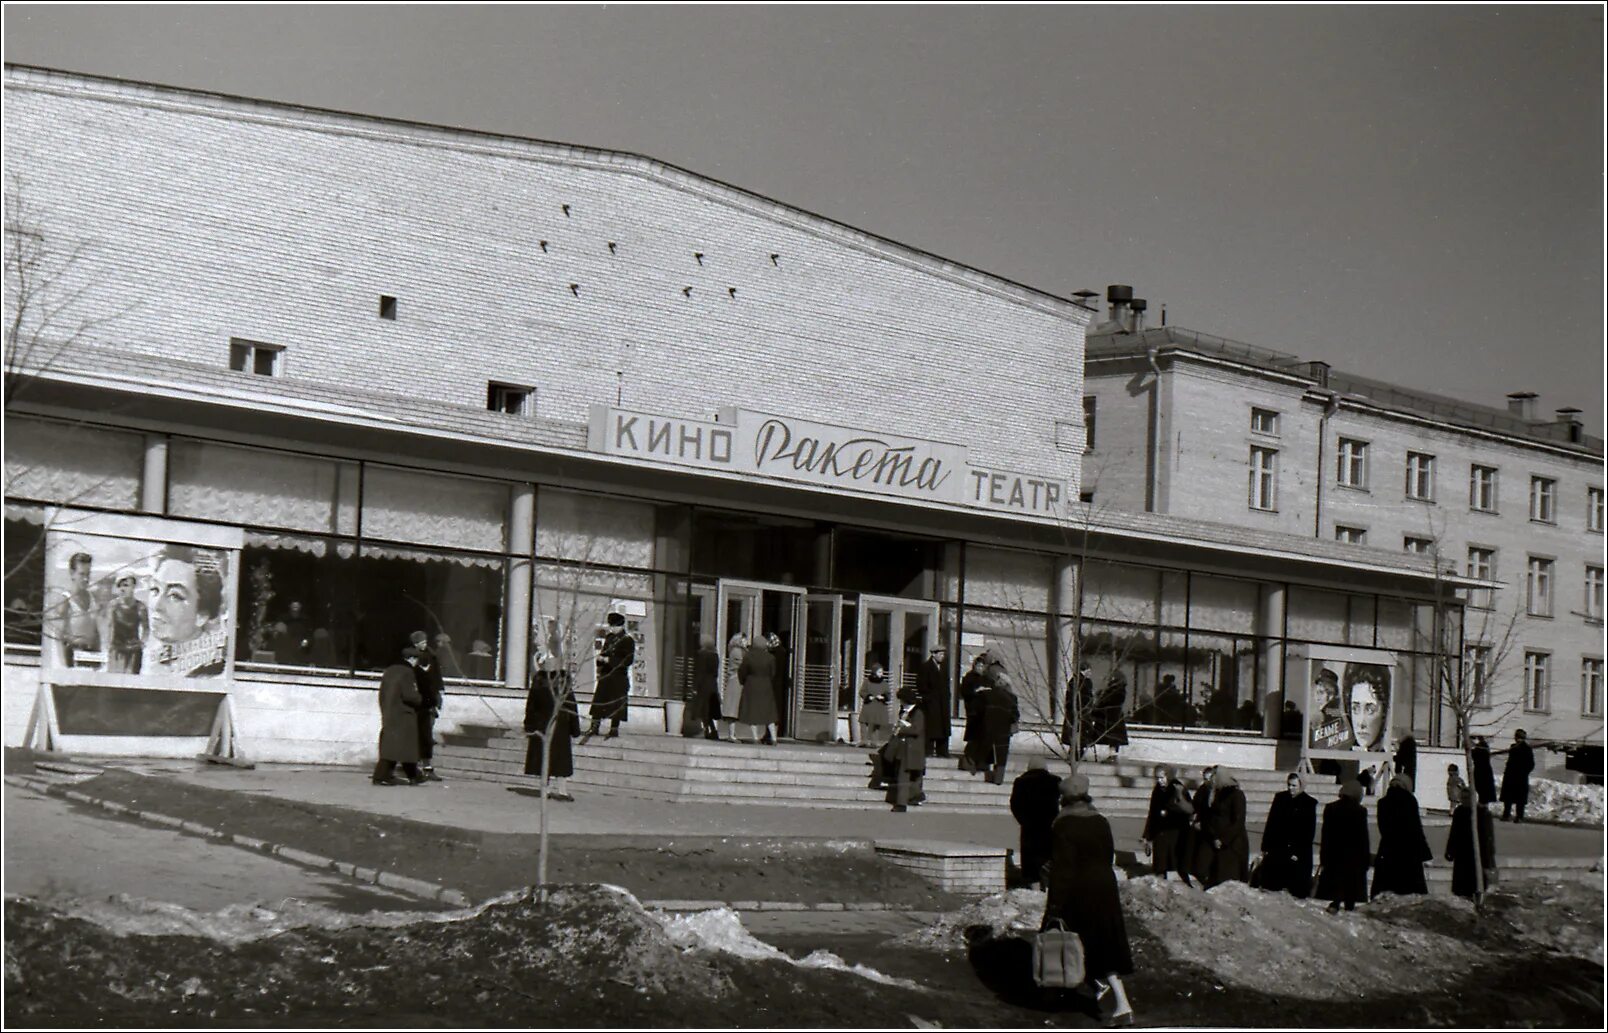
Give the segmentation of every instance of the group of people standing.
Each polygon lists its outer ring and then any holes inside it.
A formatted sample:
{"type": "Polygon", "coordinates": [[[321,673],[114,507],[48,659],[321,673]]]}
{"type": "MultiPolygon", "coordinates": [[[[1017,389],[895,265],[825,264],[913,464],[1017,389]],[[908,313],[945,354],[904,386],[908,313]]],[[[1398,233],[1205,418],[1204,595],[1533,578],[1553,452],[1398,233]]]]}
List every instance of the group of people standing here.
{"type": "Polygon", "coordinates": [[[693,666],[692,686],[683,719],[682,734],[691,736],[700,735],[710,740],[741,741],[737,735],[738,725],[748,728],[753,745],[776,745],[789,686],[790,672],[784,646],[778,634],[772,632],[755,639],[737,633],[729,640],[724,664],[712,636],[702,635],[693,666]]]}
{"type": "Polygon", "coordinates": [[[427,634],[421,630],[412,633],[397,662],[387,667],[382,674],[379,695],[381,726],[377,763],[370,778],[374,785],[389,786],[403,784],[394,776],[399,764],[408,785],[420,785],[428,781],[443,781],[433,768],[434,726],[444,698],[444,682],[439,659],[430,647],[427,634]]]}
{"type": "Polygon", "coordinates": [[[1249,844],[1246,828],[1246,800],[1235,776],[1226,768],[1206,768],[1192,796],[1171,768],[1159,765],[1154,772],[1155,781],[1141,838],[1156,874],[1168,879],[1175,875],[1188,885],[1194,877],[1208,888],[1224,882],[1248,878],[1249,844]]]}

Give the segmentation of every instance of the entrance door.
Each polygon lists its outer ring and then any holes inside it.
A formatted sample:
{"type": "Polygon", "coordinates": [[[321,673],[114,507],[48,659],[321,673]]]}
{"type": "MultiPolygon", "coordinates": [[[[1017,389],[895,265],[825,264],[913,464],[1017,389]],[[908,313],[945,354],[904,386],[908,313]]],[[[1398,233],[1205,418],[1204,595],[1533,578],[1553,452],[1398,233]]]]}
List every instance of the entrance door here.
{"type": "MultiPolygon", "coordinates": [[[[939,604],[898,598],[861,595],[858,607],[858,638],[861,648],[857,651],[855,685],[862,685],[871,664],[879,661],[884,664],[890,681],[896,686],[914,688],[920,665],[938,641],[939,627],[939,604]]],[[[855,707],[858,712],[859,701],[856,693],[855,707]]]]}
{"type": "Polygon", "coordinates": [[[838,685],[840,680],[839,645],[842,635],[842,599],[836,595],[809,595],[804,598],[802,647],[799,651],[796,684],[799,690],[793,695],[792,736],[797,739],[820,742],[832,742],[836,731],[838,685]]]}
{"type": "MultiPolygon", "coordinates": [[[[733,636],[741,634],[751,643],[774,633],[780,641],[780,647],[770,647],[777,661],[774,688],[780,735],[792,734],[795,721],[794,686],[803,682],[802,674],[804,650],[797,648],[805,640],[802,631],[805,615],[805,590],[794,586],[723,580],[718,585],[717,615],[718,619],[717,637],[725,659],[730,657],[729,643],[733,636]]],[[[737,667],[727,661],[722,668],[723,715],[734,720],[741,702],[737,667]]]]}

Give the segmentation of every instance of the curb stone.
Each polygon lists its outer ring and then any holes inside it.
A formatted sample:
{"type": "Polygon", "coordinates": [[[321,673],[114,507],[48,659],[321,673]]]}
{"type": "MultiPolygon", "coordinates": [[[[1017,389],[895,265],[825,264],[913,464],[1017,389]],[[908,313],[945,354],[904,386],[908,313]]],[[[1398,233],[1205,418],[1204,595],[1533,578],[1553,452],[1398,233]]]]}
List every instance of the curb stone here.
{"type": "Polygon", "coordinates": [[[112,801],[98,799],[80,791],[25,776],[5,776],[6,783],[27,788],[45,795],[65,798],[123,816],[221,841],[226,844],[276,857],[286,862],[345,875],[361,882],[380,886],[409,895],[458,907],[469,907],[472,901],[463,892],[426,881],[372,868],[363,868],[295,848],[237,834],[230,834],[218,829],[150,811],[140,811],[112,801]]]}

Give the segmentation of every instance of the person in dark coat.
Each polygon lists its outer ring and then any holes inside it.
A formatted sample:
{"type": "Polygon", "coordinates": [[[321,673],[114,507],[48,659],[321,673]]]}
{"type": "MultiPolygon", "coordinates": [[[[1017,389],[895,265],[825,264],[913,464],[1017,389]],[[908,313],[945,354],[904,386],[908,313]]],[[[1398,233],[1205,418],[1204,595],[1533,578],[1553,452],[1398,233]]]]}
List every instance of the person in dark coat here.
{"type": "Polygon", "coordinates": [[[1477,901],[1483,886],[1488,888],[1497,868],[1494,841],[1494,827],[1490,813],[1483,805],[1476,805],[1474,792],[1464,786],[1460,796],[1460,803],[1454,808],[1444,858],[1453,865],[1451,889],[1455,895],[1477,901]],[[1479,831],[1479,858],[1477,863],[1472,831],[1476,817],[1479,831]],[[1477,874],[1483,867],[1485,874],[1483,885],[1477,874]]]}
{"type": "Polygon", "coordinates": [[[586,735],[590,737],[599,734],[602,721],[606,719],[610,722],[608,737],[618,737],[619,724],[628,720],[629,704],[630,673],[635,661],[635,640],[626,629],[626,618],[622,613],[610,612],[606,618],[608,630],[596,661],[596,686],[589,713],[591,723],[586,735]]]}
{"type": "Polygon", "coordinates": [[[1413,736],[1407,735],[1399,744],[1394,756],[1394,771],[1406,775],[1411,785],[1416,785],[1417,743],[1413,736]]]}
{"type": "Polygon", "coordinates": [[[1529,777],[1535,766],[1533,750],[1527,743],[1526,733],[1522,728],[1515,732],[1515,743],[1507,750],[1508,758],[1504,768],[1500,797],[1503,807],[1502,820],[1507,822],[1516,807],[1516,822],[1523,822],[1529,794],[1529,777]]]}
{"type": "Polygon", "coordinates": [[[945,758],[950,757],[951,717],[951,697],[946,659],[947,649],[940,644],[934,647],[918,669],[916,688],[921,697],[925,722],[927,751],[930,756],[945,758]]]}
{"type": "Polygon", "coordinates": [[[1197,879],[1203,883],[1207,881],[1213,868],[1214,850],[1210,837],[1203,832],[1204,825],[1209,816],[1213,800],[1213,776],[1216,768],[1209,766],[1203,769],[1192,799],[1193,811],[1189,832],[1186,838],[1186,851],[1192,871],[1197,879]]]}
{"type": "Polygon", "coordinates": [[[968,752],[975,738],[981,735],[983,721],[980,696],[986,684],[986,673],[989,661],[986,651],[975,658],[969,671],[962,677],[959,689],[965,720],[963,735],[963,751],[958,766],[962,770],[975,774],[976,768],[969,759],[968,752]]]}
{"type": "Polygon", "coordinates": [[[1187,886],[1191,881],[1185,848],[1193,806],[1188,799],[1186,789],[1170,768],[1158,765],[1154,770],[1155,784],[1152,790],[1146,822],[1141,837],[1152,860],[1152,872],[1165,880],[1175,871],[1187,886]]]}
{"type": "Polygon", "coordinates": [[[774,691],[775,661],[766,641],[756,636],[756,640],[746,652],[738,671],[738,679],[742,687],[738,723],[752,726],[755,744],[776,745],[772,727],[777,722],[776,701],[774,691]],[[762,728],[764,733],[762,739],[759,732],[762,728]]]}
{"type": "Polygon", "coordinates": [[[1093,684],[1091,667],[1084,663],[1079,666],[1078,673],[1068,680],[1064,695],[1063,718],[1060,740],[1061,744],[1070,748],[1076,747],[1078,760],[1082,760],[1089,737],[1089,726],[1093,718],[1093,684]]]}
{"type": "Polygon", "coordinates": [[[1211,805],[1201,827],[1201,835],[1209,840],[1213,851],[1211,865],[1205,884],[1208,889],[1227,881],[1244,881],[1248,878],[1249,842],[1246,827],[1246,800],[1235,776],[1226,768],[1219,766],[1213,772],[1211,805]]]}
{"type": "Polygon", "coordinates": [[[1132,1023],[1132,1008],[1120,977],[1133,973],[1134,968],[1114,869],[1114,839],[1108,820],[1093,807],[1088,776],[1075,773],[1062,781],[1062,809],[1052,825],[1052,856],[1043,928],[1058,920],[1070,932],[1077,934],[1083,945],[1086,977],[1102,995],[1107,985],[1115,995],[1115,1010],[1111,1023],[1132,1023]]]}
{"type": "Polygon", "coordinates": [[[420,759],[426,780],[441,781],[433,767],[434,725],[444,702],[444,681],[438,656],[430,649],[428,635],[420,629],[411,633],[410,640],[417,653],[415,672],[418,687],[422,702],[418,709],[418,730],[420,759]]]}
{"type": "Polygon", "coordinates": [[[1419,806],[1412,792],[1412,781],[1399,771],[1392,779],[1389,789],[1379,800],[1375,807],[1379,836],[1370,900],[1386,892],[1402,895],[1423,895],[1428,893],[1423,865],[1434,857],[1423,830],[1419,806]]]}
{"type": "Polygon", "coordinates": [[[772,685],[776,715],[774,722],[776,737],[786,736],[790,724],[791,714],[790,710],[793,670],[792,659],[786,646],[775,631],[766,635],[766,643],[770,652],[774,670],[772,685]]]}
{"type": "Polygon", "coordinates": [[[1127,725],[1125,711],[1127,695],[1127,677],[1118,670],[1113,670],[1094,705],[1096,717],[1095,724],[1099,732],[1096,743],[1108,747],[1114,760],[1119,749],[1128,744],[1127,725]]]}
{"type": "Polygon", "coordinates": [[[713,636],[703,634],[700,638],[700,648],[694,659],[691,696],[688,701],[688,710],[684,725],[694,730],[689,733],[685,726],[682,734],[702,734],[705,739],[715,740],[719,738],[717,723],[722,717],[719,696],[719,681],[721,661],[713,636]]]}
{"type": "Polygon", "coordinates": [[[575,798],[568,793],[565,781],[574,772],[571,740],[582,733],[578,706],[567,672],[563,671],[555,655],[544,653],[539,657],[529,680],[528,694],[523,723],[524,734],[529,738],[524,768],[525,774],[541,778],[544,746],[547,758],[548,798],[570,802],[575,798]]]}
{"type": "Polygon", "coordinates": [[[394,776],[396,765],[401,764],[409,784],[418,785],[427,781],[417,765],[420,757],[417,713],[423,701],[419,691],[415,674],[418,654],[414,647],[408,646],[402,650],[402,659],[386,668],[382,674],[378,698],[381,716],[381,730],[378,747],[378,760],[370,780],[377,785],[393,786],[399,784],[394,776]]]}
{"type": "Polygon", "coordinates": [[[1019,826],[1020,863],[1024,884],[1037,887],[1044,882],[1044,870],[1051,860],[1053,842],[1050,829],[1060,810],[1060,778],[1048,770],[1045,757],[1035,756],[1029,759],[1026,771],[1014,780],[1010,800],[1010,810],[1019,826]]]}
{"type": "MultiPolygon", "coordinates": [[[[1497,792],[1489,745],[1484,736],[1475,736],[1471,750],[1471,777],[1479,805],[1483,806],[1496,802],[1497,792]]],[[[1455,809],[1456,801],[1450,805],[1455,809]]]]}
{"type": "Polygon", "coordinates": [[[1259,869],[1262,889],[1273,891],[1285,891],[1300,899],[1306,899],[1311,891],[1314,846],[1317,829],[1317,800],[1304,792],[1304,784],[1299,774],[1291,773],[1287,780],[1287,792],[1276,794],[1270,806],[1260,844],[1261,858],[1259,869]]]}
{"type": "Polygon", "coordinates": [[[1362,803],[1363,789],[1360,782],[1352,778],[1342,785],[1339,798],[1324,808],[1319,857],[1320,869],[1316,896],[1330,899],[1329,912],[1338,912],[1343,905],[1350,912],[1356,903],[1367,900],[1370,841],[1367,812],[1362,803]]]}
{"type": "Polygon", "coordinates": [[[1003,784],[1011,740],[1020,717],[1018,700],[1011,688],[1011,677],[998,664],[991,666],[991,680],[979,697],[982,721],[981,734],[968,744],[968,756],[975,772],[986,772],[987,781],[997,784],[1003,784]]]}
{"type": "Polygon", "coordinates": [[[886,800],[895,812],[902,812],[925,801],[923,785],[927,753],[925,743],[925,715],[921,697],[912,688],[899,690],[898,700],[903,705],[892,736],[880,751],[887,782],[886,800]]]}

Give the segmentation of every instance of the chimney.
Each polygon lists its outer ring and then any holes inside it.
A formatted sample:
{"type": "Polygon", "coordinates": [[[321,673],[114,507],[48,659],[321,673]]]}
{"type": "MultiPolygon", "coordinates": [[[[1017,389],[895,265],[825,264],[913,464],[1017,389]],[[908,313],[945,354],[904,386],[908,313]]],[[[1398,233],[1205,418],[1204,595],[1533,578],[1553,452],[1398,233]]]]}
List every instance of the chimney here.
{"type": "Polygon", "coordinates": [[[1144,314],[1148,306],[1147,300],[1142,298],[1136,298],[1131,300],[1129,305],[1132,316],[1132,331],[1137,334],[1144,330],[1144,314]]]}
{"type": "Polygon", "coordinates": [[[1562,430],[1564,439],[1572,443],[1581,443],[1583,430],[1579,418],[1580,409],[1572,407],[1565,407],[1555,410],[1555,422],[1562,430]]]}
{"type": "Polygon", "coordinates": [[[1321,387],[1327,388],[1329,381],[1330,364],[1320,360],[1312,360],[1307,363],[1308,375],[1321,387]]]}
{"type": "Polygon", "coordinates": [[[1107,298],[1110,305],[1109,319],[1117,323],[1125,330],[1128,325],[1126,314],[1126,307],[1133,297],[1133,290],[1131,286],[1123,285],[1109,285],[1107,289],[1107,298]]]}
{"type": "Polygon", "coordinates": [[[1507,394],[1509,415],[1528,422],[1532,422],[1536,419],[1537,399],[1537,394],[1533,392],[1523,391],[1507,394]]]}

